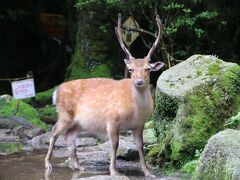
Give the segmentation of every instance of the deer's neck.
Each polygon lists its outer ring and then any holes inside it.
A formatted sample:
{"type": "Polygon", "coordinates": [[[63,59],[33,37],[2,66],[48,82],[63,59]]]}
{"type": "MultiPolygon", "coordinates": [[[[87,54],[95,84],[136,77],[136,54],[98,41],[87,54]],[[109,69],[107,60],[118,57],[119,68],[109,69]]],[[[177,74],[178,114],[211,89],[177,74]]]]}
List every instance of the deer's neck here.
{"type": "Polygon", "coordinates": [[[149,103],[151,103],[151,95],[150,86],[149,84],[144,87],[138,88],[133,85],[132,86],[132,93],[134,100],[136,103],[136,105],[140,107],[144,107],[149,106],[149,103]]]}
{"type": "Polygon", "coordinates": [[[134,116],[133,116],[135,120],[137,120],[138,123],[140,123],[144,124],[148,119],[153,110],[153,102],[150,89],[150,88],[149,84],[148,86],[144,88],[139,88],[133,87],[133,92],[132,90],[133,96],[133,100],[134,112],[134,116]]]}

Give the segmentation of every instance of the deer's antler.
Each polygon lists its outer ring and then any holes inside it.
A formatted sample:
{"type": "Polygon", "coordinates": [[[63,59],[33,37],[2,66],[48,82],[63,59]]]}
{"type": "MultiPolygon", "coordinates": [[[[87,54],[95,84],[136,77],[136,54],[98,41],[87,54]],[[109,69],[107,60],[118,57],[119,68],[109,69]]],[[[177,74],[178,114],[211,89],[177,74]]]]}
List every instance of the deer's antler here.
{"type": "Polygon", "coordinates": [[[160,40],[161,36],[161,21],[159,15],[156,16],[156,21],[158,28],[158,34],[156,39],[153,45],[149,51],[146,57],[147,58],[148,58],[150,62],[151,58],[151,56],[156,48],[160,40]]]}
{"type": "Polygon", "coordinates": [[[118,15],[118,25],[119,26],[115,27],[115,32],[119,41],[121,47],[127,56],[127,60],[131,60],[133,57],[129,51],[126,47],[122,39],[121,26],[121,21],[122,17],[120,13],[118,15]]]}

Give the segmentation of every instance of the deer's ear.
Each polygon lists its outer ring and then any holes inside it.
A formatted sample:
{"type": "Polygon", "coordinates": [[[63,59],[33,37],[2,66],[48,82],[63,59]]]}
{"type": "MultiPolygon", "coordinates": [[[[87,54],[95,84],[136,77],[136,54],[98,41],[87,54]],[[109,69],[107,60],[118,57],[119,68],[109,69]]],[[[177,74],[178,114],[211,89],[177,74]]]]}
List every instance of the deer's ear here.
{"type": "Polygon", "coordinates": [[[130,68],[130,66],[131,60],[125,59],[124,60],[124,61],[128,69],[130,68]]]}
{"type": "Polygon", "coordinates": [[[153,63],[151,63],[149,64],[151,69],[151,71],[157,71],[161,69],[163,66],[164,68],[164,63],[160,61],[157,62],[153,63]]]}

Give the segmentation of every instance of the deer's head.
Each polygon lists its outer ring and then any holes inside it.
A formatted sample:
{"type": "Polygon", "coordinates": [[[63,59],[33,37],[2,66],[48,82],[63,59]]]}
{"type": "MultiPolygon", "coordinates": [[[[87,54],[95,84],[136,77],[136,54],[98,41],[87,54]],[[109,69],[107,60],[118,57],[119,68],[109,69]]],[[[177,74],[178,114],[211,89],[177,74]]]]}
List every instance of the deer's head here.
{"type": "Polygon", "coordinates": [[[159,16],[157,14],[156,20],[159,32],[157,37],[152,47],[149,51],[146,57],[142,58],[134,58],[126,47],[122,39],[121,32],[121,14],[119,14],[118,17],[118,25],[115,29],[116,34],[120,44],[127,57],[124,61],[129,71],[134,84],[137,87],[144,87],[149,84],[149,76],[151,71],[157,71],[163,67],[164,63],[159,61],[154,63],[150,63],[151,59],[151,56],[156,48],[160,40],[161,34],[160,35],[161,29],[161,24],[159,16]]]}

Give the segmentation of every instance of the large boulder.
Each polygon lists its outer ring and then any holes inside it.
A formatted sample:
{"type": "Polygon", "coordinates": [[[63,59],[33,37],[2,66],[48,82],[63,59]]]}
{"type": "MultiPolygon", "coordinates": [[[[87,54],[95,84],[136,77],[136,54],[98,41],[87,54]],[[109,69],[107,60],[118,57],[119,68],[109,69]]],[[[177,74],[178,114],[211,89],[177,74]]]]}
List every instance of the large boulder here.
{"type": "Polygon", "coordinates": [[[199,180],[204,179],[240,179],[240,131],[238,130],[227,129],[218,133],[210,138],[199,160],[198,165],[193,176],[193,179],[199,180]]]}
{"type": "Polygon", "coordinates": [[[196,150],[201,150],[207,142],[208,139],[213,135],[224,128],[225,121],[230,117],[240,111],[240,66],[234,63],[225,62],[214,56],[206,55],[194,55],[185,61],[169,69],[162,73],[158,80],[155,97],[155,110],[152,117],[157,133],[158,145],[151,150],[148,155],[149,159],[157,163],[161,161],[170,162],[174,165],[180,166],[186,161],[193,159],[196,150]]]}

